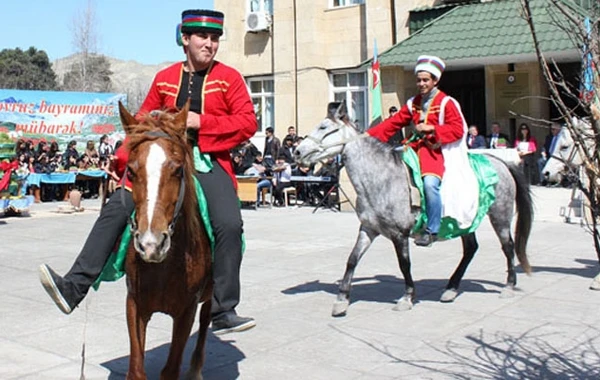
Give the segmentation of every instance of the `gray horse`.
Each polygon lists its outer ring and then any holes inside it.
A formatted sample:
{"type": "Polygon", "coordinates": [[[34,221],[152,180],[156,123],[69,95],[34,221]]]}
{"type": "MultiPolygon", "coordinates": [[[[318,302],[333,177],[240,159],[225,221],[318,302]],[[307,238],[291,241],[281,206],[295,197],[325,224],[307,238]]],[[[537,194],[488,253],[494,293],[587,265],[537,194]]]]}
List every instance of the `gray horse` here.
{"type": "MultiPolygon", "coordinates": [[[[341,154],[348,175],[357,194],[356,212],[361,223],[357,240],[348,259],[346,269],[332,313],[334,317],[345,315],[350,302],[351,281],[357,264],[377,236],[382,235],[392,241],[405,282],[405,292],[396,305],[395,310],[407,310],[412,308],[416,294],[410,267],[409,240],[419,209],[411,206],[408,169],[398,153],[376,139],[359,133],[347,117],[343,103],[335,112],[331,112],[297,148],[295,152],[297,161],[306,164],[313,164],[330,157],[341,154]]],[[[510,294],[517,282],[514,263],[515,250],[523,270],[528,274],[531,270],[526,253],[526,247],[533,219],[533,207],[528,184],[516,166],[509,165],[491,156],[489,158],[499,177],[499,182],[495,185],[496,200],[490,208],[488,215],[506,256],[508,273],[505,294],[510,294]],[[510,232],[515,200],[518,214],[514,242],[510,232]]],[[[460,282],[478,247],[475,233],[462,236],[463,257],[450,279],[441,298],[441,302],[452,302],[457,296],[460,282]]]]}
{"type": "MultiPolygon", "coordinates": [[[[562,127],[561,132],[559,133],[555,151],[553,155],[549,157],[542,171],[545,178],[549,183],[561,183],[565,176],[569,176],[577,178],[581,183],[583,187],[589,187],[589,180],[585,169],[583,171],[584,160],[583,153],[591,157],[596,149],[596,139],[594,131],[590,122],[577,118],[573,118],[571,123],[582,144],[580,150],[576,145],[571,133],[567,127],[562,127]]],[[[582,215],[586,221],[590,221],[592,217],[590,210],[591,206],[589,200],[585,197],[583,197],[585,215],[582,215]]],[[[600,273],[593,278],[590,288],[592,290],[600,291],[600,273]]],[[[575,198],[578,184],[574,183],[571,195],[571,201],[575,198]]]]}

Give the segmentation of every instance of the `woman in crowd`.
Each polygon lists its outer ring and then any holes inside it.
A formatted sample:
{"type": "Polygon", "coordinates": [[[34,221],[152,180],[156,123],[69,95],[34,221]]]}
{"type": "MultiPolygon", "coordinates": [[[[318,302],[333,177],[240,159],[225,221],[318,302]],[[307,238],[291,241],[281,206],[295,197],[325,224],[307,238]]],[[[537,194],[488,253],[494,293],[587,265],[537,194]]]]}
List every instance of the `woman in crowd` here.
{"type": "Polygon", "coordinates": [[[102,136],[101,135],[98,151],[100,159],[101,163],[102,162],[108,159],[114,152],[112,147],[108,141],[108,137],[106,134],[102,136]]]}
{"type": "Polygon", "coordinates": [[[525,123],[522,123],[519,127],[518,133],[515,142],[515,146],[521,159],[520,167],[521,166],[525,176],[530,183],[536,183],[537,179],[532,177],[536,174],[534,156],[537,149],[537,142],[534,136],[532,136],[529,126],[525,123]]]}
{"type": "Polygon", "coordinates": [[[86,146],[85,153],[84,151],[84,156],[86,156],[88,160],[87,166],[88,168],[93,167],[99,167],[99,164],[100,156],[97,150],[96,149],[94,141],[90,140],[88,140],[86,146]]]}
{"type": "Polygon", "coordinates": [[[63,166],[65,170],[69,170],[72,167],[77,167],[77,162],[79,158],[79,154],[77,150],[76,149],[77,141],[73,140],[68,143],[67,150],[64,152],[63,157],[63,166]]]}
{"type": "Polygon", "coordinates": [[[56,157],[60,155],[59,147],[58,143],[54,140],[52,141],[51,141],[48,152],[48,158],[53,161],[56,161],[56,157]]]}

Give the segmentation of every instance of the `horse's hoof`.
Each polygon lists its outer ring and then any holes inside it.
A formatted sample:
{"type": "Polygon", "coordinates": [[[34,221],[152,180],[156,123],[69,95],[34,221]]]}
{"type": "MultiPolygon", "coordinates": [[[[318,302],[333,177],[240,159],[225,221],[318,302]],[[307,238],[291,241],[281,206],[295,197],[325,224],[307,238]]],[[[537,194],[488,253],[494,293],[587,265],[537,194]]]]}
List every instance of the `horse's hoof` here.
{"type": "Polygon", "coordinates": [[[449,288],[451,289],[446,289],[442,294],[440,300],[440,302],[449,303],[454,301],[458,295],[458,291],[457,289],[449,288]]]}
{"type": "Polygon", "coordinates": [[[600,291],[600,274],[593,279],[592,283],[591,283],[589,288],[592,290],[600,291]]]}
{"type": "Polygon", "coordinates": [[[413,303],[411,299],[410,298],[402,297],[393,308],[393,310],[398,311],[407,311],[412,309],[413,307],[413,303]]]}
{"type": "Polygon", "coordinates": [[[333,317],[342,317],[346,315],[347,310],[349,306],[349,301],[347,300],[339,301],[341,300],[336,300],[333,305],[332,314],[333,317]]]}
{"type": "Polygon", "coordinates": [[[514,287],[512,286],[505,286],[507,287],[503,288],[500,294],[500,298],[504,299],[513,298],[515,294],[514,291],[514,287]]]}

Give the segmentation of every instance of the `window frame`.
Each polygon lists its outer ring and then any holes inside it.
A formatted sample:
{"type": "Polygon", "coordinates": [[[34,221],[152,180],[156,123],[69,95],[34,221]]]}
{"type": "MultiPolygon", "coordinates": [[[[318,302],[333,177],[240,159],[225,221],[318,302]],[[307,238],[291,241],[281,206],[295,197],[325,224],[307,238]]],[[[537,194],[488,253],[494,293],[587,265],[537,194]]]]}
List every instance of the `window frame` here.
{"type": "Polygon", "coordinates": [[[273,15],[273,0],[246,0],[246,9],[247,13],[254,12],[263,12],[269,15],[273,15]],[[252,3],[254,2],[258,2],[259,4],[259,9],[257,10],[252,10],[252,3]]]}
{"type": "Polygon", "coordinates": [[[246,78],[246,84],[254,109],[256,115],[258,128],[256,133],[263,133],[267,127],[274,127],[275,119],[275,81],[273,76],[261,76],[257,77],[250,77],[246,78]],[[253,92],[252,87],[252,83],[258,83],[261,82],[261,92],[253,92]],[[265,91],[265,82],[269,81],[271,81],[272,91],[265,91]],[[256,109],[255,99],[260,99],[260,109],[256,109]],[[271,100],[270,108],[267,99],[271,100]],[[260,111],[260,116],[258,113],[260,111]]]}
{"type": "Polygon", "coordinates": [[[338,8],[349,7],[354,6],[361,5],[365,4],[365,0],[329,0],[329,8],[337,9],[338,8]],[[338,3],[336,6],[336,2],[338,3]],[[342,4],[339,3],[344,3],[342,4]]]}
{"type": "Polygon", "coordinates": [[[368,103],[369,95],[368,73],[367,70],[338,70],[329,72],[330,90],[330,101],[338,101],[339,97],[336,98],[336,94],[342,94],[346,100],[346,105],[348,109],[350,119],[354,122],[356,121],[358,116],[361,116],[355,106],[353,94],[359,94],[362,98],[363,105],[362,108],[362,116],[364,120],[358,119],[357,126],[358,130],[365,131],[369,126],[369,107],[368,103]],[[361,74],[362,78],[362,84],[354,85],[350,84],[351,74],[361,74]],[[336,86],[334,83],[334,76],[345,75],[346,77],[345,86],[336,86]]]}

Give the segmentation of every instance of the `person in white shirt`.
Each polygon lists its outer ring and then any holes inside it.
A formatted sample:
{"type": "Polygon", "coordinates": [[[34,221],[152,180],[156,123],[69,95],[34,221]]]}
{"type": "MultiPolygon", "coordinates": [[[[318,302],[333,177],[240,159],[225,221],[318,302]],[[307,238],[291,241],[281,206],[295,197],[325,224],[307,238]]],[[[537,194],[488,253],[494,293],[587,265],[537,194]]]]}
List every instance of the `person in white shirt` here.
{"type": "Polygon", "coordinates": [[[285,188],[293,186],[291,182],[292,170],[290,164],[286,162],[286,155],[280,154],[275,161],[275,165],[272,169],[273,173],[273,181],[275,202],[275,206],[280,207],[286,206],[284,203],[284,198],[283,191],[285,188]]]}

